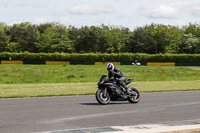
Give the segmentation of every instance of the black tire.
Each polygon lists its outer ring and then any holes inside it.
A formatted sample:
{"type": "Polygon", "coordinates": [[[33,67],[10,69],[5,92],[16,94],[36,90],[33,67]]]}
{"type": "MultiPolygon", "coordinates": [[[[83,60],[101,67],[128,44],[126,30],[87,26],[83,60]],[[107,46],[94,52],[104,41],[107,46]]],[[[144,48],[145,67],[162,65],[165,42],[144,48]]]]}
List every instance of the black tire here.
{"type": "Polygon", "coordinates": [[[109,103],[110,101],[110,97],[108,92],[107,90],[106,97],[105,97],[103,93],[104,89],[98,89],[96,93],[96,100],[101,104],[105,105],[109,103]]]}
{"type": "Polygon", "coordinates": [[[138,90],[136,88],[132,87],[131,87],[129,91],[134,94],[130,94],[129,98],[128,96],[128,101],[131,103],[138,103],[140,99],[140,94],[138,90]]]}

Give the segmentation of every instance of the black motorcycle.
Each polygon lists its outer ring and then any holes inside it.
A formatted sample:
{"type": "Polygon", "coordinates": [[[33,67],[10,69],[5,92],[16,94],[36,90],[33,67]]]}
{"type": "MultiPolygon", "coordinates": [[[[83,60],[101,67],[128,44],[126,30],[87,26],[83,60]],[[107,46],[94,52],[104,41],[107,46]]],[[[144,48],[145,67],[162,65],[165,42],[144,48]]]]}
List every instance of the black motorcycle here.
{"type": "MultiPolygon", "coordinates": [[[[127,100],[131,103],[138,103],[140,99],[140,95],[138,90],[136,88],[132,87],[128,87],[128,89],[126,93],[125,94],[125,90],[121,85],[117,84],[117,79],[111,79],[105,78],[108,76],[106,75],[102,75],[97,85],[98,85],[98,89],[96,93],[96,100],[101,104],[105,105],[109,103],[111,101],[122,101],[127,100]]],[[[126,85],[130,84],[134,79],[128,79],[126,83],[126,85]]]]}

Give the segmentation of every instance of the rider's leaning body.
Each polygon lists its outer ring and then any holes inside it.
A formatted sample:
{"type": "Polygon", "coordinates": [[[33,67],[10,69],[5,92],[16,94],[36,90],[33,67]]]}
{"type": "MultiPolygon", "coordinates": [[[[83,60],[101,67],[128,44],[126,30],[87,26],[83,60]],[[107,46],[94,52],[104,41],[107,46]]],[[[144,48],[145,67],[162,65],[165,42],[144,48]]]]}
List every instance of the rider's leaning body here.
{"type": "Polygon", "coordinates": [[[127,87],[125,83],[126,83],[127,79],[123,72],[118,68],[113,65],[112,63],[109,63],[107,64],[108,76],[110,80],[113,76],[115,79],[118,79],[117,82],[119,84],[127,91],[127,87]]]}

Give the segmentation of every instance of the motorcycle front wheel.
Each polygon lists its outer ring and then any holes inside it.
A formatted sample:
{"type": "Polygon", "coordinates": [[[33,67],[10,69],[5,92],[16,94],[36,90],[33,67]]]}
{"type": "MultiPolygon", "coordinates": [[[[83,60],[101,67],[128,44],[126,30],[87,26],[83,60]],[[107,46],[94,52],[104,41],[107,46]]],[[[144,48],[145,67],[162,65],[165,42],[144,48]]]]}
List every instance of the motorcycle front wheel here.
{"type": "Polygon", "coordinates": [[[110,98],[109,93],[105,90],[103,89],[98,89],[96,93],[96,100],[101,104],[105,105],[109,103],[110,102],[110,98]],[[106,91],[106,94],[105,92],[106,91]]]}
{"type": "Polygon", "coordinates": [[[129,92],[128,91],[129,95],[128,100],[130,103],[138,103],[140,99],[140,94],[138,90],[136,88],[132,87],[128,90],[129,92]]]}

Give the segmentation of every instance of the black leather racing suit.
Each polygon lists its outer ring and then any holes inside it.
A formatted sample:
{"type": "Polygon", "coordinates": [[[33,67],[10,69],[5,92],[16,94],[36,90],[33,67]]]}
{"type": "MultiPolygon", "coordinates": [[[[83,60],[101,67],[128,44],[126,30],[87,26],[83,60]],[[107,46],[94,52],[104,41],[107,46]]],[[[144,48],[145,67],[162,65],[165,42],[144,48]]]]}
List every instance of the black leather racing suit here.
{"type": "Polygon", "coordinates": [[[127,90],[126,84],[125,84],[127,80],[126,76],[124,74],[119,68],[115,67],[114,66],[114,70],[112,70],[108,71],[108,77],[110,78],[115,77],[113,78],[118,78],[118,79],[117,83],[121,85],[121,86],[127,90]]]}

